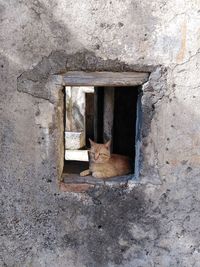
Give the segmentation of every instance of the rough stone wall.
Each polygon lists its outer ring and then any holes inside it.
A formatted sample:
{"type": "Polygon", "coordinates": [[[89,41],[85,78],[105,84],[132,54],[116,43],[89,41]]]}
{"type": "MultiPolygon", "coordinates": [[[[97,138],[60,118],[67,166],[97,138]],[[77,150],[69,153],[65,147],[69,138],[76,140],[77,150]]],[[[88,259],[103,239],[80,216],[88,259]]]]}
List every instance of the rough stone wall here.
{"type": "MultiPolygon", "coordinates": [[[[0,214],[0,266],[17,267],[27,266],[38,267],[50,266],[57,267],[67,266],[71,267],[152,266],[165,266],[198,267],[200,259],[199,235],[199,203],[200,189],[199,182],[200,142],[199,127],[200,105],[199,96],[200,78],[199,74],[200,50],[199,34],[200,4],[198,0],[170,1],[131,0],[99,1],[29,0],[0,1],[0,146],[1,209],[0,214]],[[60,193],[56,187],[55,178],[57,174],[54,154],[56,148],[51,145],[61,126],[55,124],[54,113],[56,98],[62,98],[59,81],[57,85],[59,94],[49,87],[51,74],[82,66],[83,70],[94,70],[97,65],[99,70],[144,70],[152,72],[149,82],[144,86],[143,108],[142,157],[141,184],[131,184],[129,190],[113,189],[96,189],[86,194],[74,194],[60,193]],[[18,85],[25,93],[17,91],[17,80],[19,76],[18,85]]],[[[56,117],[61,116],[61,106],[56,106],[56,117]]]]}

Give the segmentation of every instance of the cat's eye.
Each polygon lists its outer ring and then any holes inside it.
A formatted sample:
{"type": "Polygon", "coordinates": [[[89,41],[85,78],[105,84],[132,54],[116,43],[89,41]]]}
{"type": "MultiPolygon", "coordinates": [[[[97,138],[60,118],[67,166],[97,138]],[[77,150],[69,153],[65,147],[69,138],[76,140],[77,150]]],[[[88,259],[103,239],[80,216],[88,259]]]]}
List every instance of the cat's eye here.
{"type": "Polygon", "coordinates": [[[108,156],[108,155],[104,153],[100,153],[100,155],[107,156],[108,156]]]}

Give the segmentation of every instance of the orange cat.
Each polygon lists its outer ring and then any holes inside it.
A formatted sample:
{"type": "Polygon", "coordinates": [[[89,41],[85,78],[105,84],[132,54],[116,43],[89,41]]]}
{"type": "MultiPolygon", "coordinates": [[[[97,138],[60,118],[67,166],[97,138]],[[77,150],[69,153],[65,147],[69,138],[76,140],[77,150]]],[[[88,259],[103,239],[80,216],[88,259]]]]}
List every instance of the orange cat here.
{"type": "Polygon", "coordinates": [[[107,178],[117,176],[125,175],[130,173],[131,172],[131,168],[130,164],[129,159],[128,157],[116,154],[111,154],[110,151],[110,145],[111,141],[109,141],[105,144],[98,144],[93,141],[89,139],[91,146],[90,150],[89,151],[89,156],[90,160],[89,169],[84,171],[79,174],[82,176],[86,176],[92,174],[93,177],[98,178],[107,178]]]}

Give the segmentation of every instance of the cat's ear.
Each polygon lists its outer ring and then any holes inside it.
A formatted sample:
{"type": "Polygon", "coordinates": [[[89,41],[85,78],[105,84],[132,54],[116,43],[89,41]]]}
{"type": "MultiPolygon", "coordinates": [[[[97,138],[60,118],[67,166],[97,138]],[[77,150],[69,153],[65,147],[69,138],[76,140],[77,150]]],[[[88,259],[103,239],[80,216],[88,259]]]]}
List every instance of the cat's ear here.
{"type": "Polygon", "coordinates": [[[96,143],[93,141],[89,138],[90,145],[92,146],[96,143]]]}
{"type": "Polygon", "coordinates": [[[110,149],[111,141],[110,139],[107,143],[105,143],[106,148],[109,149],[110,149]]]}

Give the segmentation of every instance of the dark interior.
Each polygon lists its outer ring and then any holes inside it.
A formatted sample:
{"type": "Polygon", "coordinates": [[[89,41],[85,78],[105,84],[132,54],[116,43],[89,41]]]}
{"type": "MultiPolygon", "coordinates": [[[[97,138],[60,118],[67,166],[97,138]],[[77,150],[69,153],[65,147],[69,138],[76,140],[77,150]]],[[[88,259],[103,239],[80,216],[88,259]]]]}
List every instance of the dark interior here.
{"type": "Polygon", "coordinates": [[[65,163],[63,173],[78,174],[80,174],[80,172],[85,170],[89,168],[89,164],[88,162],[78,161],[65,161],[65,163]]]}
{"type": "Polygon", "coordinates": [[[103,113],[104,107],[104,87],[97,87],[95,88],[94,103],[94,111],[95,115],[94,122],[94,140],[98,143],[103,143],[103,127],[104,111],[103,113]]]}
{"type": "Polygon", "coordinates": [[[136,114],[137,110],[136,109],[137,103],[138,89],[131,87],[119,87],[115,88],[114,111],[113,135],[113,153],[121,154],[128,156],[133,159],[135,155],[135,141],[136,119],[136,114]]]}
{"type": "Polygon", "coordinates": [[[89,139],[90,137],[93,141],[94,139],[94,94],[92,93],[86,93],[86,111],[85,115],[86,129],[86,146],[89,147],[89,139]]]}

